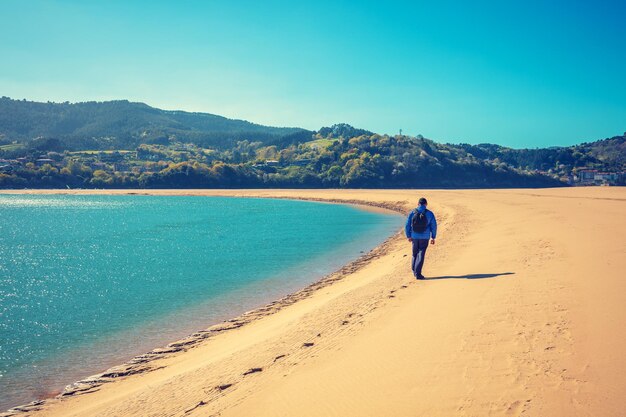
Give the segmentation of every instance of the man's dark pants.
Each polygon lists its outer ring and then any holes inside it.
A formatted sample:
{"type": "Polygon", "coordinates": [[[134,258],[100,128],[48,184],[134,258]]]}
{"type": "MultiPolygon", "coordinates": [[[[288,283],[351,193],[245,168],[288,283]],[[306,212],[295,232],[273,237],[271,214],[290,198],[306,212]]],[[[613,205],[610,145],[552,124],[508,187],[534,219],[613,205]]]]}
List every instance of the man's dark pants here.
{"type": "Polygon", "coordinates": [[[411,266],[415,276],[418,277],[422,276],[422,267],[423,267],[426,250],[429,244],[429,239],[412,239],[412,262],[411,266]]]}

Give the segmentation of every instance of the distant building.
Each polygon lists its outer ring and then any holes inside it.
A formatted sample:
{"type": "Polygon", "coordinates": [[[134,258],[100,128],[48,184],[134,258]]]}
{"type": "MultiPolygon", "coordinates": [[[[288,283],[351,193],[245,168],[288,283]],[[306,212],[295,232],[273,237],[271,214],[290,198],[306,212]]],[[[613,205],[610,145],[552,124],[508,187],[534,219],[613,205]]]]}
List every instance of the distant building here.
{"type": "Polygon", "coordinates": [[[619,175],[618,173],[598,172],[594,174],[594,181],[599,182],[615,182],[619,179],[619,175]]]}
{"type": "Polygon", "coordinates": [[[56,162],[52,159],[48,158],[40,158],[35,161],[35,164],[38,166],[42,166],[46,164],[53,164],[56,162]]]}
{"type": "Polygon", "coordinates": [[[57,152],[54,152],[50,151],[52,152],[47,152],[47,157],[56,161],[60,161],[63,157],[63,155],[57,152]]]}
{"type": "Polygon", "coordinates": [[[577,171],[576,175],[574,176],[574,180],[575,184],[580,185],[616,185],[622,183],[625,177],[623,172],[600,172],[595,169],[582,169],[577,171]]]}
{"type": "Polygon", "coordinates": [[[578,173],[579,182],[584,183],[593,183],[595,179],[595,176],[597,172],[597,170],[593,169],[582,169],[584,170],[579,170],[578,173]]]}
{"type": "Polygon", "coordinates": [[[305,166],[309,164],[313,160],[309,159],[301,159],[293,161],[293,165],[300,166],[305,166]]]}
{"type": "Polygon", "coordinates": [[[114,171],[123,172],[128,172],[130,171],[130,167],[128,164],[124,163],[115,163],[114,166],[114,171]]]}
{"type": "Polygon", "coordinates": [[[115,162],[120,161],[123,159],[123,155],[122,155],[118,152],[112,152],[108,153],[104,152],[101,152],[98,156],[100,161],[105,162],[115,162]]]}
{"type": "Polygon", "coordinates": [[[88,164],[92,169],[106,169],[107,167],[107,165],[105,163],[101,162],[89,161],[88,164]]]}

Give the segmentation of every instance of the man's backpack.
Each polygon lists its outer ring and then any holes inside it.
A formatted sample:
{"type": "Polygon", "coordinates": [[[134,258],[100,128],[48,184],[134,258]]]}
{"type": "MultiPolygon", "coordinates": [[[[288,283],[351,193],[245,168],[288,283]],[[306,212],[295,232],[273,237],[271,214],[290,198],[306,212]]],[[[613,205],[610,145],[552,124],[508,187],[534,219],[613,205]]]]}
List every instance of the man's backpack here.
{"type": "Polygon", "coordinates": [[[423,233],[426,231],[428,224],[428,219],[426,214],[428,210],[421,212],[421,213],[414,209],[414,212],[411,223],[411,228],[413,232],[418,233],[423,233]]]}

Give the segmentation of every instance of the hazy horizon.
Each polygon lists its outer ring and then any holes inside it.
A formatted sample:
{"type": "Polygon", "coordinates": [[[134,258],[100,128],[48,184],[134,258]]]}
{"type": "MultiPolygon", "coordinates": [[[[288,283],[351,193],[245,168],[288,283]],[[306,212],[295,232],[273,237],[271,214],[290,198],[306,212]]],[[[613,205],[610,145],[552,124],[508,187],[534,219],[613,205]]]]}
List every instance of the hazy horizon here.
{"type": "Polygon", "coordinates": [[[626,87],[622,73],[626,58],[621,49],[626,40],[626,27],[620,23],[626,7],[618,2],[562,2],[515,5],[484,1],[480,4],[408,2],[378,4],[370,2],[317,2],[313,5],[243,2],[235,4],[219,1],[178,4],[156,1],[88,3],[73,1],[5,1],[0,4],[0,14],[5,18],[0,35],[12,41],[0,45],[4,63],[0,68],[0,95],[35,101],[74,102],[125,99],[163,109],[210,113],[265,125],[301,127],[312,130],[342,122],[378,133],[418,135],[449,143],[494,143],[515,148],[530,148],[572,145],[622,134],[626,128],[626,87]]]}

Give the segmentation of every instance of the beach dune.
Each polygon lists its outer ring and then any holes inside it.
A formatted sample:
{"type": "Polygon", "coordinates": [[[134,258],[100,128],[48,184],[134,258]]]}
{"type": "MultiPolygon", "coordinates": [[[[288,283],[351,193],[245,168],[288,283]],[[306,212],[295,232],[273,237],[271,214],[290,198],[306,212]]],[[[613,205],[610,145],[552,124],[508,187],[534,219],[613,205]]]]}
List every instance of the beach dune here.
{"type": "Polygon", "coordinates": [[[423,195],[440,221],[437,244],[428,248],[423,281],[413,280],[409,266],[411,247],[400,232],[367,256],[306,290],[224,324],[189,344],[180,343],[166,355],[159,355],[128,372],[120,372],[75,392],[24,408],[29,416],[422,416],[623,416],[626,391],[626,309],[624,305],[626,290],[626,188],[594,187],[534,190],[174,190],[70,191],[76,193],[134,193],[296,198],[367,204],[408,212],[423,195]]]}

